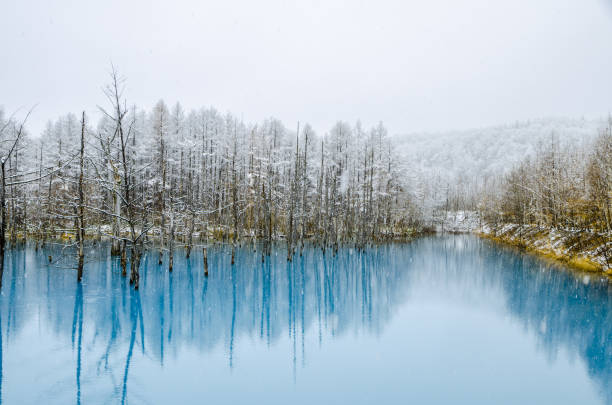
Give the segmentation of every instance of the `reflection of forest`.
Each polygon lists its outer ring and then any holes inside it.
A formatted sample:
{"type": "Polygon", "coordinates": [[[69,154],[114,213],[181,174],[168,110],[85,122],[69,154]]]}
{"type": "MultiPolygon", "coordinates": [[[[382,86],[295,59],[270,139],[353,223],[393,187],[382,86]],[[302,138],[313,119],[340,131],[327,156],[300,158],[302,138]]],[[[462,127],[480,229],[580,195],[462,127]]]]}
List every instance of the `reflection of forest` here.
{"type": "Polygon", "coordinates": [[[526,255],[518,255],[510,250],[491,249],[484,264],[489,268],[501,268],[505,271],[497,271],[493,277],[498,278],[505,292],[508,310],[518,318],[530,332],[536,335],[541,346],[552,356],[563,345],[571,352],[577,353],[587,366],[591,378],[597,382],[607,403],[612,403],[612,289],[609,280],[599,275],[573,274],[567,271],[561,271],[557,266],[548,264],[526,255]]]}
{"type": "Polygon", "coordinates": [[[289,336],[296,351],[304,350],[304,332],[311,330],[323,340],[351,330],[380,333],[417,279],[426,278],[435,283],[457,283],[463,288],[500,291],[506,300],[506,307],[538,340],[542,347],[553,356],[561,345],[579,355],[587,365],[591,376],[601,388],[607,401],[612,401],[612,347],[612,303],[608,283],[592,276],[588,281],[530,257],[490,245],[473,237],[454,236],[441,238],[425,238],[408,245],[383,245],[364,254],[345,249],[335,257],[310,249],[290,264],[281,253],[262,264],[259,255],[247,248],[239,250],[234,268],[230,264],[230,256],[221,248],[209,250],[210,277],[203,277],[201,255],[194,254],[189,262],[177,257],[174,273],[169,273],[148,255],[143,259],[140,291],[134,291],[121,276],[118,260],[110,260],[101,250],[89,252],[90,262],[86,267],[84,283],[78,287],[72,271],[47,265],[47,252],[28,250],[8,251],[0,313],[0,356],[9,349],[11,340],[35,314],[43,320],[44,333],[52,334],[72,347],[76,363],[71,373],[76,383],[76,395],[79,402],[82,369],[90,375],[111,370],[115,398],[126,398],[131,358],[137,354],[147,356],[163,365],[166,358],[186,346],[205,352],[220,346],[227,351],[229,367],[233,367],[233,353],[242,336],[254,337],[271,346],[282,336],[289,336]],[[87,358],[80,352],[88,346],[87,358]]]}
{"type": "Polygon", "coordinates": [[[612,403],[612,284],[609,279],[599,274],[589,274],[574,272],[527,254],[470,236],[451,236],[442,238],[425,238],[418,241],[412,246],[418,259],[418,267],[427,267],[426,276],[432,285],[449,284],[460,285],[460,289],[474,289],[481,294],[485,291],[499,291],[505,302],[505,309],[524,326],[529,333],[536,336],[538,346],[552,359],[561,347],[565,347],[570,353],[577,354],[586,364],[591,378],[597,383],[607,403],[612,403]]]}
{"type": "Polygon", "coordinates": [[[235,266],[230,266],[230,255],[221,248],[208,250],[210,277],[203,277],[201,254],[192,254],[190,262],[176,257],[174,272],[169,273],[147,254],[143,259],[140,290],[135,292],[121,275],[118,260],[111,260],[99,251],[86,267],[83,286],[77,284],[72,271],[47,265],[48,251],[35,253],[32,249],[11,251],[8,256],[1,316],[4,335],[13,334],[35,313],[39,313],[56,335],[71,339],[72,349],[77,350],[76,385],[80,384],[82,345],[104,345],[98,366],[109,367],[119,355],[123,360],[123,391],[127,386],[130,361],[135,350],[163,364],[166,357],[173,354],[185,344],[205,352],[221,344],[228,351],[229,367],[233,366],[233,353],[239,337],[245,335],[257,337],[270,346],[283,334],[288,334],[296,347],[304,348],[305,329],[317,328],[319,339],[335,336],[354,329],[378,332],[390,318],[392,309],[399,304],[402,281],[408,274],[402,264],[407,262],[407,250],[397,246],[386,246],[373,249],[369,254],[360,254],[352,250],[340,250],[337,256],[322,255],[320,250],[308,249],[292,263],[287,262],[284,255],[274,255],[262,265],[260,255],[247,248],[238,251],[235,266]],[[83,342],[83,329],[87,329],[93,341],[83,342]]]}

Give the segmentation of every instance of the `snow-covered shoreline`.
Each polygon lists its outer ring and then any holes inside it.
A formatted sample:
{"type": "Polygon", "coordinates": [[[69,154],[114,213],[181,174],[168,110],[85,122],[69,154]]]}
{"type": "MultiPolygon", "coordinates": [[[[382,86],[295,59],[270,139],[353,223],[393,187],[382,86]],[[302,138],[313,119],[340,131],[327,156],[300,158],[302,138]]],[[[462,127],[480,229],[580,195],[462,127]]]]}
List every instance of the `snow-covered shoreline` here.
{"type": "Polygon", "coordinates": [[[569,229],[551,228],[534,225],[505,224],[496,226],[488,224],[478,228],[477,233],[483,237],[522,248],[528,251],[563,262],[569,265],[583,270],[601,272],[612,275],[612,235],[575,229],[569,229]]]}

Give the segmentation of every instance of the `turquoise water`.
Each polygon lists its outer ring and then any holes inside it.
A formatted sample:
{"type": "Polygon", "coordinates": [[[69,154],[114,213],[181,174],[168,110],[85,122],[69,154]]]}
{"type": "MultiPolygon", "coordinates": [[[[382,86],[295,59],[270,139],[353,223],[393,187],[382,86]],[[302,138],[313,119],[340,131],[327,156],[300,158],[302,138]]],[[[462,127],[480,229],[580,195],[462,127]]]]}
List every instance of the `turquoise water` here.
{"type": "Polygon", "coordinates": [[[0,393],[2,404],[132,403],[323,404],[419,403],[438,404],[612,404],[612,286],[600,276],[573,273],[535,258],[467,235],[423,238],[413,243],[381,246],[362,254],[344,248],[334,257],[311,248],[289,265],[282,247],[264,265],[252,247],[239,249],[232,268],[228,249],[209,247],[209,278],[203,277],[201,252],[195,252],[188,262],[178,250],[173,274],[157,264],[157,255],[146,255],[142,262],[140,291],[133,291],[122,277],[118,262],[101,249],[89,249],[83,284],[78,286],[69,259],[49,266],[46,255],[60,256],[60,248],[37,252],[30,247],[7,252],[0,307],[0,393]]]}

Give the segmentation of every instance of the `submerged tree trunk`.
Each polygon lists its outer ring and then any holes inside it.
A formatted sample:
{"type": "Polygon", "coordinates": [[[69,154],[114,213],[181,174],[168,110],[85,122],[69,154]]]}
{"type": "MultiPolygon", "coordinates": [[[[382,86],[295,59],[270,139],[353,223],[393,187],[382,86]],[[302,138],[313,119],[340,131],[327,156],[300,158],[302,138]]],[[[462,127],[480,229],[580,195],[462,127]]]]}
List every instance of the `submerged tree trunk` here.
{"type": "Polygon", "coordinates": [[[142,253],[139,245],[137,244],[132,246],[131,251],[131,266],[130,279],[130,283],[135,289],[139,289],[139,267],[142,253]]]}
{"type": "Polygon", "coordinates": [[[126,241],[124,240],[122,245],[121,252],[121,256],[120,263],[122,271],[122,276],[125,277],[127,276],[127,250],[126,241]]]}
{"type": "Polygon", "coordinates": [[[203,260],[204,274],[207,278],[208,276],[208,266],[207,251],[206,247],[203,247],[203,260]]]}

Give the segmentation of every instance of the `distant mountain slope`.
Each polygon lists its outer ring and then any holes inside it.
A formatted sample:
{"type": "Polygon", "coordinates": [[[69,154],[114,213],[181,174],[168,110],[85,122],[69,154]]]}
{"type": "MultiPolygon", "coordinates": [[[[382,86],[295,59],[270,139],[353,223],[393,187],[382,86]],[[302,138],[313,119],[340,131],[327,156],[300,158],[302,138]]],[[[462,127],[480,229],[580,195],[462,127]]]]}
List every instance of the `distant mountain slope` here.
{"type": "Polygon", "coordinates": [[[560,147],[584,147],[594,139],[604,125],[604,120],[554,118],[550,119],[540,119],[493,127],[435,133],[418,133],[394,136],[398,152],[406,167],[408,183],[413,190],[417,204],[423,209],[423,215],[427,218],[434,216],[433,209],[444,203],[449,193],[469,195],[477,193],[482,184],[483,179],[505,173],[521,161],[527,156],[534,156],[540,144],[551,142],[553,134],[559,141],[560,147]]]}
{"type": "Polygon", "coordinates": [[[424,173],[437,174],[442,178],[449,180],[459,176],[473,178],[504,173],[527,156],[533,156],[539,143],[550,142],[552,133],[558,138],[562,146],[569,144],[579,146],[589,142],[596,136],[604,124],[603,120],[569,119],[558,119],[541,119],[494,127],[437,133],[420,133],[396,136],[398,150],[408,167],[424,173]]]}

